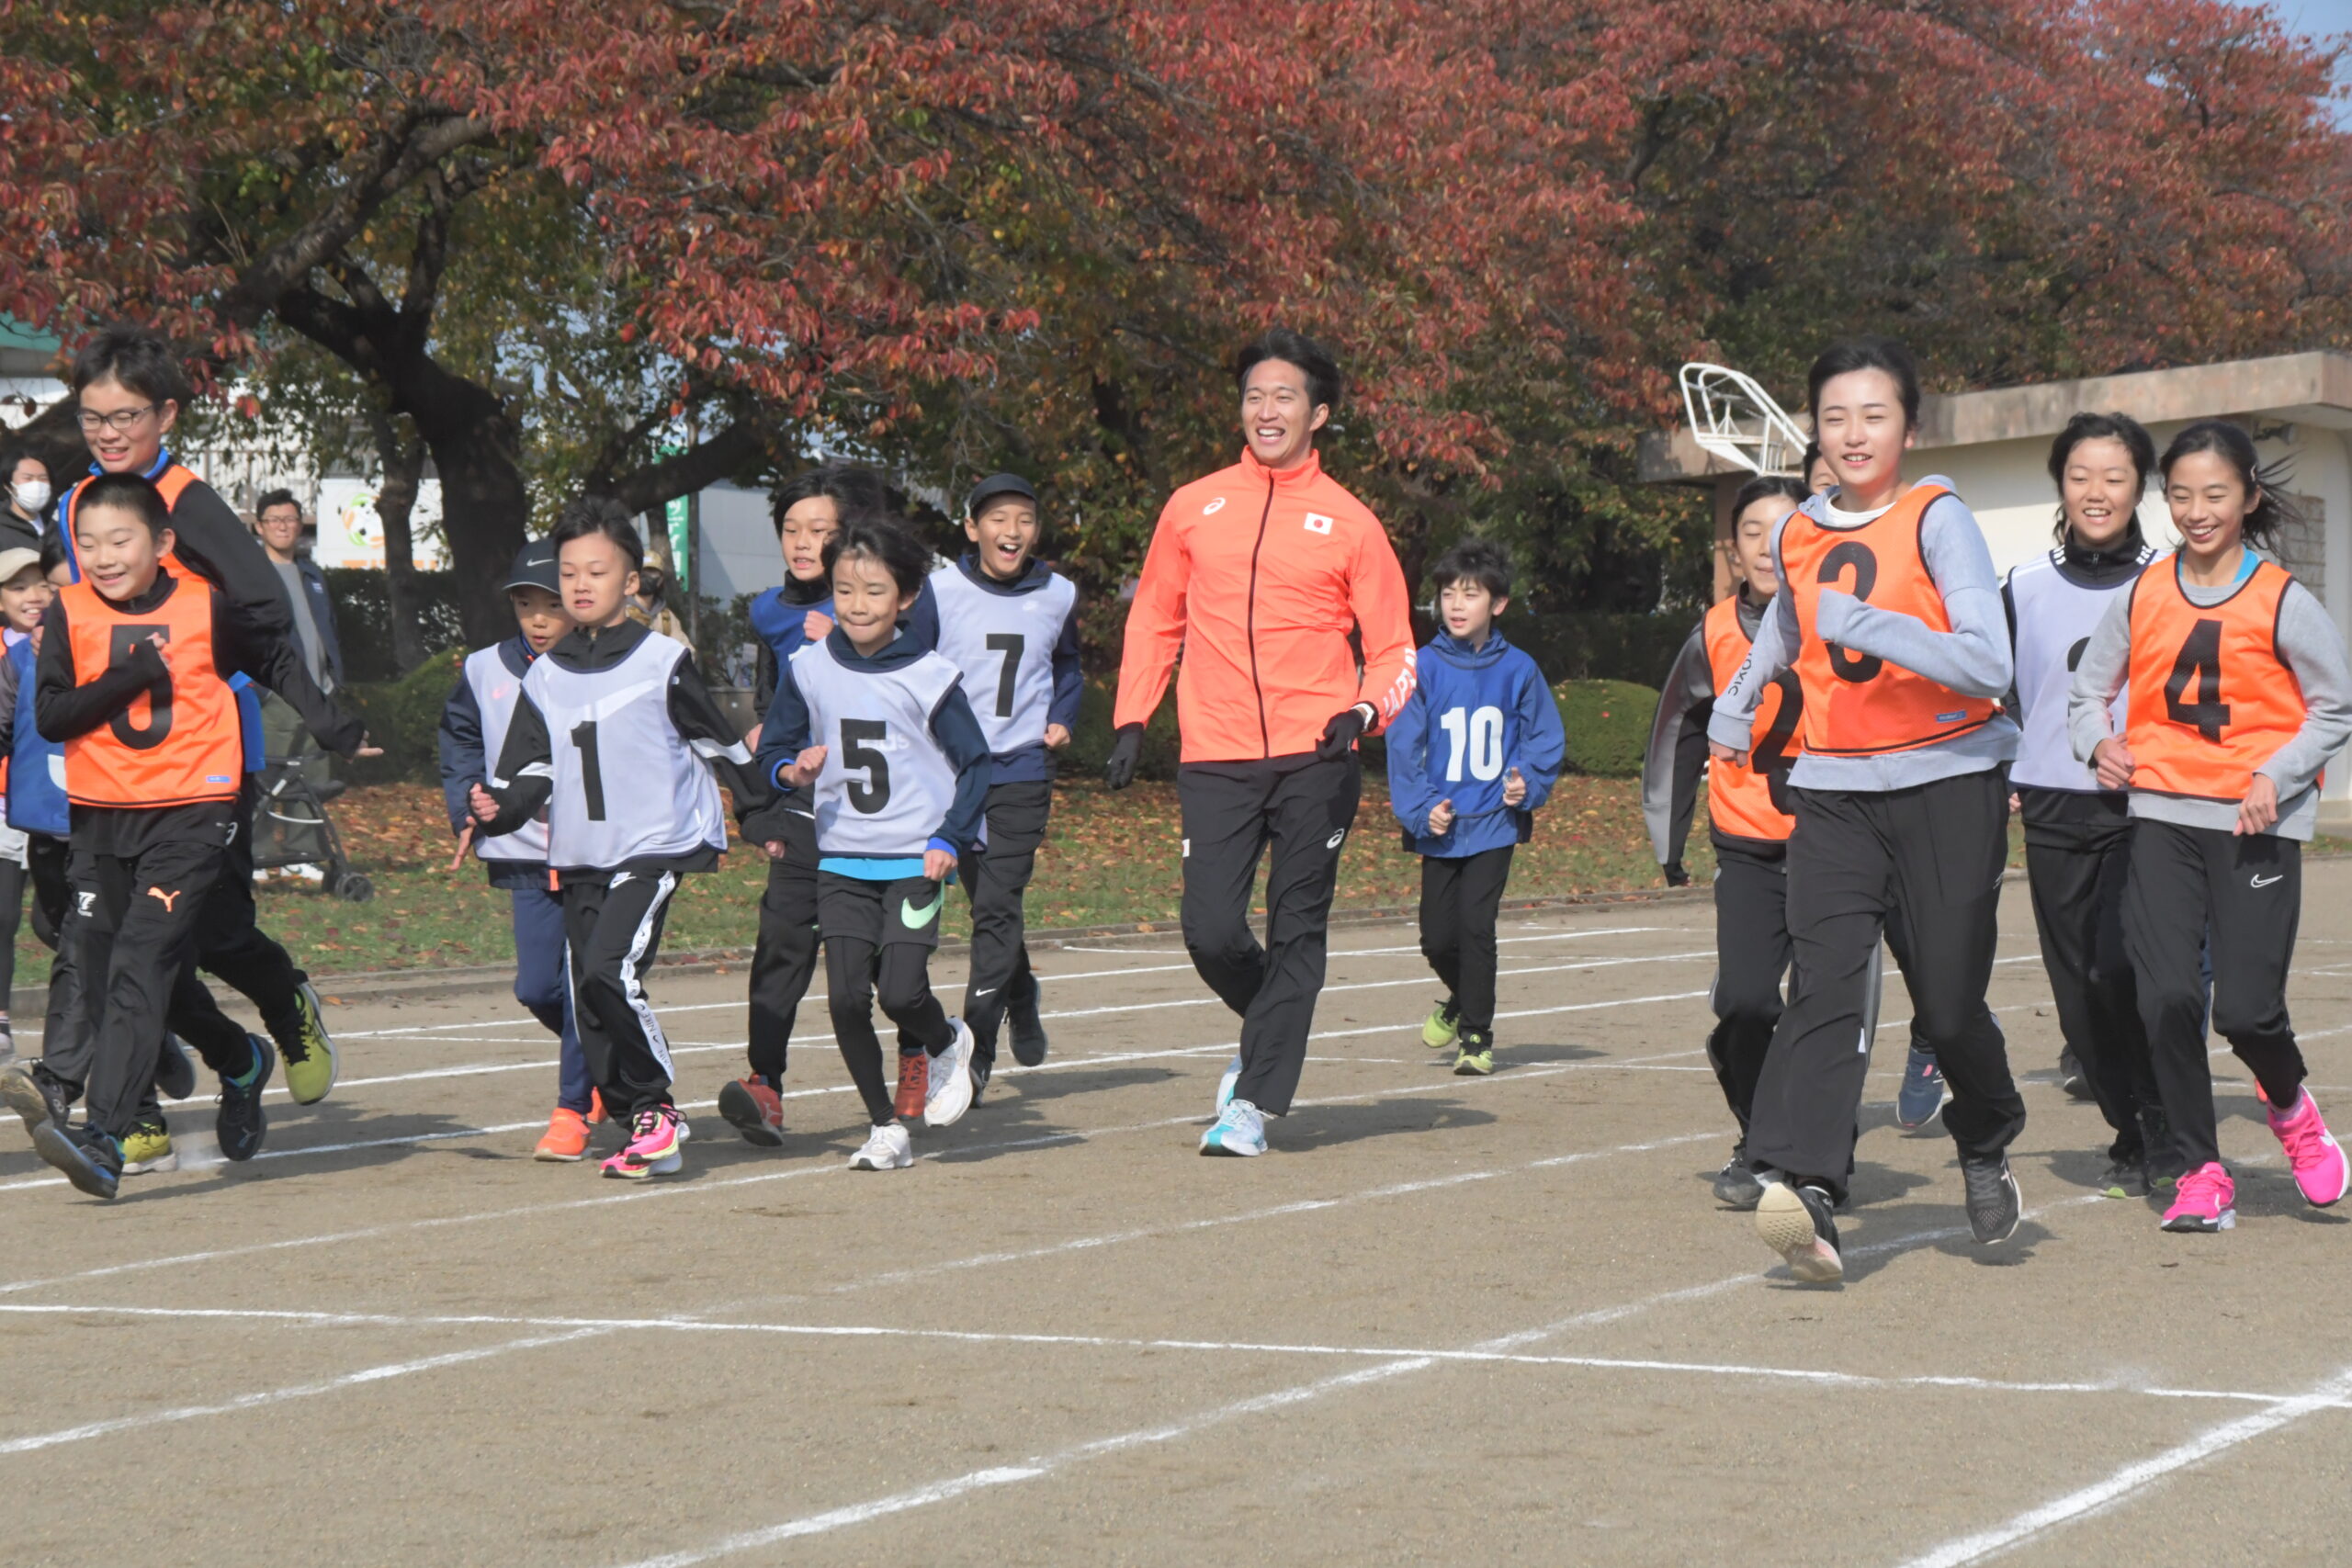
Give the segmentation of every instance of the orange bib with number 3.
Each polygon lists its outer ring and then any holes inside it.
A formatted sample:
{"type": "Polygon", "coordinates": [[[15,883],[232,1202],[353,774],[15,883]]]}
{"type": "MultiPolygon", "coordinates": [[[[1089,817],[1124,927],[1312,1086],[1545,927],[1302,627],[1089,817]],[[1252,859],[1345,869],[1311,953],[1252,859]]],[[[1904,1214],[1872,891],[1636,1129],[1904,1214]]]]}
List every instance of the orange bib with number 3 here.
{"type": "Polygon", "coordinates": [[[1790,515],[1780,538],[1784,592],[1791,595],[1800,627],[1801,649],[1794,665],[1804,696],[1804,750],[1829,756],[1877,755],[1925,747],[1983,727],[1999,709],[1992,699],[1964,696],[1924,676],[1823,640],[1816,630],[1822,592],[1836,589],[1879,608],[1912,616],[1939,634],[1953,629],[1945,604],[1926,566],[1921,542],[1927,511],[1934,501],[1951,492],[1941,486],[1915,485],[1884,513],[1859,527],[1832,530],[1801,511],[1790,515]]]}
{"type": "Polygon", "coordinates": [[[212,640],[212,600],[203,581],[181,575],[173,592],[151,611],[133,615],[108,604],[87,583],[74,583],[59,591],[68,618],[75,671],[84,684],[130,658],[138,645],[161,633],[171,649],[167,678],[106,723],[62,744],[68,799],[76,806],[156,808],[237,797],[242,780],[243,749],[236,697],[216,668],[212,640]]]}
{"type": "MultiPolygon", "coordinates": [[[[1784,671],[1765,690],[1753,718],[1748,765],[1710,758],[1708,776],[1710,821],[1713,829],[1731,837],[1772,841],[1787,840],[1795,823],[1785,808],[1785,777],[1802,746],[1796,740],[1804,713],[1803,692],[1792,671],[1784,671]]],[[[1747,657],[1753,642],[1741,625],[1736,594],[1713,606],[1702,620],[1702,635],[1716,693],[1725,690],[1747,657]]]]}
{"type": "Polygon", "coordinates": [[[2177,557],[2165,557],[2146,567],[2132,587],[2126,740],[2135,763],[2131,788],[2154,794],[2230,802],[2245,800],[2256,771],[2300,731],[2307,712],[2300,682],[2277,654],[2277,623],[2291,575],[2264,560],[2225,602],[2207,607],[2190,603],[2179,585],[2177,557]]]}

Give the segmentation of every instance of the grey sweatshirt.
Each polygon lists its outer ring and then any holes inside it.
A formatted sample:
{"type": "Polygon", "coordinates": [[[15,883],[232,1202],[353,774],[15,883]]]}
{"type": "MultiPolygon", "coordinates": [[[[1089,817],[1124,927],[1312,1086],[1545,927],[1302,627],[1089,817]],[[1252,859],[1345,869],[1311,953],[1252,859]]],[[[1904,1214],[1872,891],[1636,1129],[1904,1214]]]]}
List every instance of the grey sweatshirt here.
{"type": "MultiPolygon", "coordinates": [[[[1967,696],[2001,699],[2013,684],[2012,657],[1999,582],[1973,513],[1952,493],[1930,504],[1922,521],[1921,542],[1925,565],[1942,599],[1953,630],[1938,633],[1914,616],[1871,605],[1839,590],[1826,590],[1820,594],[1816,626],[1821,638],[1897,665],[1967,696]]],[[[2015,757],[2018,728],[2006,714],[1996,714],[1989,723],[1946,740],[1904,751],[1864,757],[1827,757],[1806,752],[1794,763],[1788,782],[1799,788],[1883,793],[2001,766],[2015,757]]],[[[1792,594],[1781,592],[1764,616],[1748,659],[1715,702],[1706,732],[1711,740],[1739,750],[1750,746],[1753,716],[1764,689],[1797,660],[1801,642],[1792,594]]],[[[1853,528],[1880,514],[1842,513],[1818,495],[1803,502],[1802,510],[1827,528],[1853,528]]],[[[1776,570],[1781,570],[1783,522],[1771,541],[1776,570]]],[[[1949,479],[1932,476],[1923,482],[1950,487],[1949,479]]]]}
{"type": "MultiPolygon", "coordinates": [[[[2301,687],[2307,717],[2295,735],[2256,771],[2272,779],[2278,798],[2278,818],[2271,834],[2305,842],[2313,835],[2318,802],[2317,778],[2328,760],[2352,738],[2352,676],[2339,634],[2324,607],[2300,582],[2290,582],[2281,600],[2277,626],[2277,650],[2301,687]]],[[[2131,651],[2130,592],[2119,593],[2093,633],[2075,671],[2068,703],[2069,735],[2077,759],[2088,762],[2096,747],[2114,734],[2108,705],[2128,680],[2131,651]]],[[[2239,808],[2235,803],[2183,798],[2134,789],[2129,793],[2132,816],[2224,832],[2234,830],[2239,808]]],[[[2181,581],[2183,596],[2200,608],[2219,604],[2238,591],[2238,583],[2205,588],[2181,581]]],[[[2177,570],[2177,558],[2166,557],[2151,565],[2150,570],[2177,570]]]]}

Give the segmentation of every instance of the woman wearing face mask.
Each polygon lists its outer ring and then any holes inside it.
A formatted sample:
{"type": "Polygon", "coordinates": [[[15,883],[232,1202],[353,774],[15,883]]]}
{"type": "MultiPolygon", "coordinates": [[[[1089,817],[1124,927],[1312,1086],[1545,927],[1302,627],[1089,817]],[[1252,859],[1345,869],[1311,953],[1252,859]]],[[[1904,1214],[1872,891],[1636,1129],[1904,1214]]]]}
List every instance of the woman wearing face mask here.
{"type": "Polygon", "coordinates": [[[0,549],[28,548],[38,551],[42,538],[51,526],[50,516],[52,491],[48,468],[40,457],[29,453],[18,453],[9,464],[6,505],[0,513],[0,549]]]}

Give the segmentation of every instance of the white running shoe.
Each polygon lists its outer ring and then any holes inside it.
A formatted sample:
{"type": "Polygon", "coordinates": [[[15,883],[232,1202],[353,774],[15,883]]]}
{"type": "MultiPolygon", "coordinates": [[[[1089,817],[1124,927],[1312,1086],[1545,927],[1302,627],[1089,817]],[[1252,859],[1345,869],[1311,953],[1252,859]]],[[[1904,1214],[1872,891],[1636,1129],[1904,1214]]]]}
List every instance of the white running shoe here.
{"type": "Polygon", "coordinates": [[[956,1035],[948,1048],[930,1059],[923,1116],[927,1126],[943,1127],[959,1120],[971,1106],[976,1089],[971,1066],[976,1048],[976,1037],[961,1018],[950,1019],[956,1035]]]}
{"type": "Polygon", "coordinates": [[[1199,1149],[1202,1155],[1250,1157],[1261,1155],[1266,1151],[1262,1113],[1248,1100],[1233,1100],[1225,1104],[1217,1121],[1204,1134],[1199,1149]]]}
{"type": "Polygon", "coordinates": [[[1221,1114],[1232,1100],[1237,1082],[1243,1069],[1242,1056],[1238,1052],[1220,1077],[1215,1106],[1221,1114]]]}
{"type": "Polygon", "coordinates": [[[910,1135],[904,1126],[895,1122],[888,1125],[874,1127],[865,1144],[849,1161],[849,1168],[855,1170],[892,1170],[910,1168],[914,1164],[910,1135]]]}

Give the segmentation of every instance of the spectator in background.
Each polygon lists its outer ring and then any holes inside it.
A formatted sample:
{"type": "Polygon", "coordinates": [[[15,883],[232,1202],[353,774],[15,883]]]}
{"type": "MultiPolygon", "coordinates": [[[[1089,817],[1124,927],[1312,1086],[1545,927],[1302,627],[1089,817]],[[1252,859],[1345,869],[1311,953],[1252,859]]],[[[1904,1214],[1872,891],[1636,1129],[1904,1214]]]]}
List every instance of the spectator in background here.
{"type": "MultiPolygon", "coordinates": [[[[334,694],[342,685],[343,666],[333,608],[322,570],[300,547],[304,530],[303,508],[289,490],[266,491],[255,502],[255,532],[290,602],[296,639],[307,671],[322,691],[334,694]]],[[[305,782],[326,797],[335,793],[326,754],[290,705],[270,693],[262,704],[263,741],[267,761],[291,762],[305,782]]],[[[319,836],[314,830],[288,824],[280,812],[269,813],[269,837],[283,837],[294,853],[306,853],[319,836]]],[[[312,863],[288,867],[288,873],[314,882],[324,873],[312,863]]]]}
{"type": "Polygon", "coordinates": [[[639,590],[629,600],[624,611],[628,618],[682,643],[690,643],[686,629],[677,614],[667,606],[671,581],[667,569],[649,561],[639,572],[639,590]]]}
{"type": "Polygon", "coordinates": [[[5,508],[0,508],[0,550],[24,548],[38,551],[51,524],[53,491],[49,469],[41,458],[28,452],[19,452],[8,463],[7,486],[5,508]]]}

